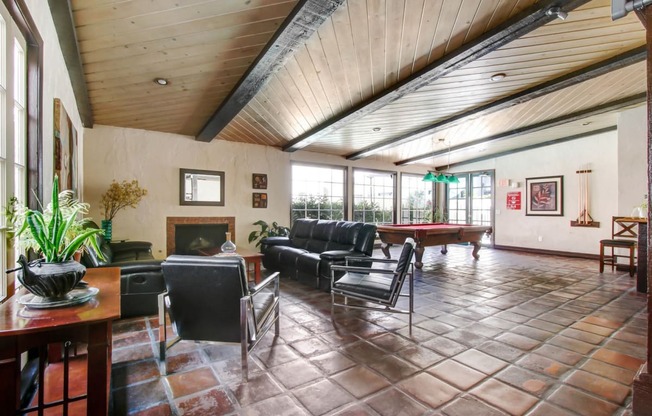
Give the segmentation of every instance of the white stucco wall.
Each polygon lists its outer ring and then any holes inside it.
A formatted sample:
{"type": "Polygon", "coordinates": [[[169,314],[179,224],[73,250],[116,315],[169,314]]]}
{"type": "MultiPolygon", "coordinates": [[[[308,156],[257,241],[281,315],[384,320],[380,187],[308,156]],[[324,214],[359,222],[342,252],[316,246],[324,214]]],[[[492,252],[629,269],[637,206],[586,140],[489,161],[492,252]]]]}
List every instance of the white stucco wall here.
{"type": "MultiPolygon", "coordinates": [[[[113,223],[113,237],[152,241],[154,254],[160,258],[165,258],[166,236],[165,232],[166,216],[236,216],[236,244],[248,246],[247,237],[250,232],[259,228],[252,223],[260,219],[270,222],[275,221],[289,226],[291,191],[291,161],[317,163],[353,167],[399,171],[395,165],[388,163],[381,163],[372,159],[354,162],[335,156],[306,152],[287,153],[271,147],[215,140],[210,143],[198,142],[192,137],[141,130],[111,127],[99,125],[85,131],[84,175],[85,179],[84,200],[92,206],[91,216],[99,223],[103,217],[99,207],[100,198],[113,179],[117,181],[138,179],[141,186],[148,190],[148,194],[136,209],[128,208],[117,215],[113,223]],[[225,171],[225,207],[180,206],[179,201],[179,168],[186,168],[225,171]],[[252,208],[252,192],[263,192],[252,188],[252,173],[266,173],[268,177],[268,209],[252,208]]],[[[402,167],[400,171],[423,174],[426,169],[419,166],[402,167]]]]}
{"type": "Polygon", "coordinates": [[[618,209],[616,215],[630,215],[633,208],[640,205],[644,195],[648,193],[647,175],[641,173],[645,173],[647,168],[647,147],[646,128],[647,122],[645,105],[622,112],[619,117],[618,124],[618,163],[619,167],[618,184],[618,209]]]}
{"type": "MultiPolygon", "coordinates": [[[[497,245],[591,254],[599,254],[598,240],[609,237],[611,216],[618,214],[618,201],[615,193],[618,188],[618,136],[615,131],[551,146],[544,147],[464,166],[467,171],[495,169],[496,186],[495,201],[496,207],[494,239],[497,245]],[[525,186],[525,178],[563,175],[564,183],[564,199],[563,216],[549,217],[525,216],[526,191],[525,186]],[[579,187],[577,170],[586,167],[592,170],[590,177],[590,206],[589,211],[594,220],[601,223],[600,228],[570,227],[570,221],[575,220],[579,213],[578,193],[579,187]],[[522,204],[521,210],[506,210],[506,197],[508,192],[521,192],[522,204]],[[497,186],[500,179],[508,179],[519,183],[519,188],[503,187],[497,186]]],[[[640,170],[629,173],[633,177],[644,177],[645,170],[640,170]]]]}
{"type": "Polygon", "coordinates": [[[43,163],[44,203],[49,201],[53,176],[53,155],[54,145],[53,136],[54,122],[53,117],[54,99],[59,98],[78,133],[79,159],[79,192],[81,193],[83,189],[83,128],[68,73],[59,44],[56,32],[47,2],[40,0],[27,0],[26,4],[43,40],[43,114],[42,122],[43,138],[43,163]]]}

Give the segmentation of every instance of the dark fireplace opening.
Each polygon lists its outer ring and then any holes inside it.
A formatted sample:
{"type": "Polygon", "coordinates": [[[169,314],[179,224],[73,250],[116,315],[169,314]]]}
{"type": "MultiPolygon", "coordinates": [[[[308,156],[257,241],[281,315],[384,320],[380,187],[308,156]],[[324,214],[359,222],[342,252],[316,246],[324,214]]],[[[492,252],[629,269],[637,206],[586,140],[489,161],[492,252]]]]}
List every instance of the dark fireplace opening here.
{"type": "Polygon", "coordinates": [[[228,230],[228,224],[223,223],[219,224],[175,224],[175,247],[174,254],[189,255],[201,255],[214,254],[226,240],[226,233],[228,230]]]}

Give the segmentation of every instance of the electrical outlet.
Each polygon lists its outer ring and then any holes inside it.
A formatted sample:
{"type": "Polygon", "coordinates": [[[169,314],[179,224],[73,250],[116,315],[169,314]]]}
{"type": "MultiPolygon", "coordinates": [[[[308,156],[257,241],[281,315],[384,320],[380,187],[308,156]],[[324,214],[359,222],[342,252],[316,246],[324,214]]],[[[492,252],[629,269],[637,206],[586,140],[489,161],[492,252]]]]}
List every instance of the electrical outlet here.
{"type": "Polygon", "coordinates": [[[538,241],[541,242],[543,241],[543,237],[542,236],[538,236],[538,241]]]}

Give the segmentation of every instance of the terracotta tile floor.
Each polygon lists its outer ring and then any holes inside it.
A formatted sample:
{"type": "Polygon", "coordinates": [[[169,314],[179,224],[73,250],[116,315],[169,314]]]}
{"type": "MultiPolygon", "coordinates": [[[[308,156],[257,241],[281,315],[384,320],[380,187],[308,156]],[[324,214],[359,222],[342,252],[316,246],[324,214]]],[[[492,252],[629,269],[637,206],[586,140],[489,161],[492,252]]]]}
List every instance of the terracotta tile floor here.
{"type": "Polygon", "coordinates": [[[260,415],[526,415],[613,415],[630,414],[632,380],[645,355],[646,318],[644,314],[645,296],[634,291],[635,281],[625,273],[598,273],[597,261],[532,255],[483,248],[480,261],[473,261],[469,248],[456,246],[444,257],[434,247],[426,250],[424,270],[416,272],[414,327],[410,336],[406,316],[338,309],[332,322],[330,312],[330,296],[292,281],[282,280],[281,333],[276,339],[270,331],[250,358],[250,383],[240,384],[239,346],[184,342],[170,349],[169,375],[161,378],[156,367],[157,317],[118,321],[114,327],[113,384],[114,414],[165,415],[206,415],[229,414],[260,415]]]}

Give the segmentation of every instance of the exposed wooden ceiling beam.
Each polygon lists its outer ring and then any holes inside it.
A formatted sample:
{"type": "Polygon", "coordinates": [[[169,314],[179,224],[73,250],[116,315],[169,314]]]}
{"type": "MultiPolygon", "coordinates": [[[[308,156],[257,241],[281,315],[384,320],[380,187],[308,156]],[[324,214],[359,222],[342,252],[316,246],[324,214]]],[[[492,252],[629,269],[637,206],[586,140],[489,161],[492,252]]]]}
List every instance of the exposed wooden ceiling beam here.
{"type": "Polygon", "coordinates": [[[535,132],[584,119],[593,116],[607,113],[646,102],[646,93],[642,93],[617,100],[587,109],[579,111],[531,125],[479,139],[464,143],[450,148],[432,152],[394,163],[399,166],[416,163],[422,160],[463,151],[475,146],[489,144],[535,132]]]}
{"type": "Polygon", "coordinates": [[[345,159],[354,160],[360,159],[381,151],[457,125],[474,118],[487,115],[569,87],[610,72],[645,60],[647,53],[644,45],[621,54],[546,82],[479,107],[436,122],[432,124],[377,143],[354,153],[347,155],[345,159]]]}
{"type": "Polygon", "coordinates": [[[80,54],[78,47],[76,32],[69,0],[48,0],[48,2],[59,42],[70,78],[75,99],[83,126],[88,128],[92,128],[94,123],[93,116],[80,54]]]}
{"type": "Polygon", "coordinates": [[[287,60],[345,0],[300,0],[290,14],[267,44],[263,50],[198,134],[195,138],[200,141],[209,142],[219,134],[265,84],[268,78],[280,68],[287,60]]]}
{"type": "Polygon", "coordinates": [[[595,130],[574,135],[551,140],[522,147],[519,148],[479,157],[439,167],[436,168],[436,170],[464,165],[485,160],[506,156],[513,154],[535,149],[538,148],[562,143],[587,137],[617,130],[617,125],[595,130]]]}
{"type": "MultiPolygon", "coordinates": [[[[290,141],[283,147],[284,151],[291,152],[304,148],[336,130],[357,120],[420,88],[453,71],[503,46],[557,18],[555,14],[548,15],[547,11],[552,7],[558,7],[560,2],[556,0],[543,0],[481,36],[477,39],[464,45],[451,53],[435,61],[409,77],[399,82],[390,88],[350,109],[344,113],[331,119],[290,141]]],[[[567,13],[590,0],[572,0],[567,2],[560,8],[567,13]]]]}

